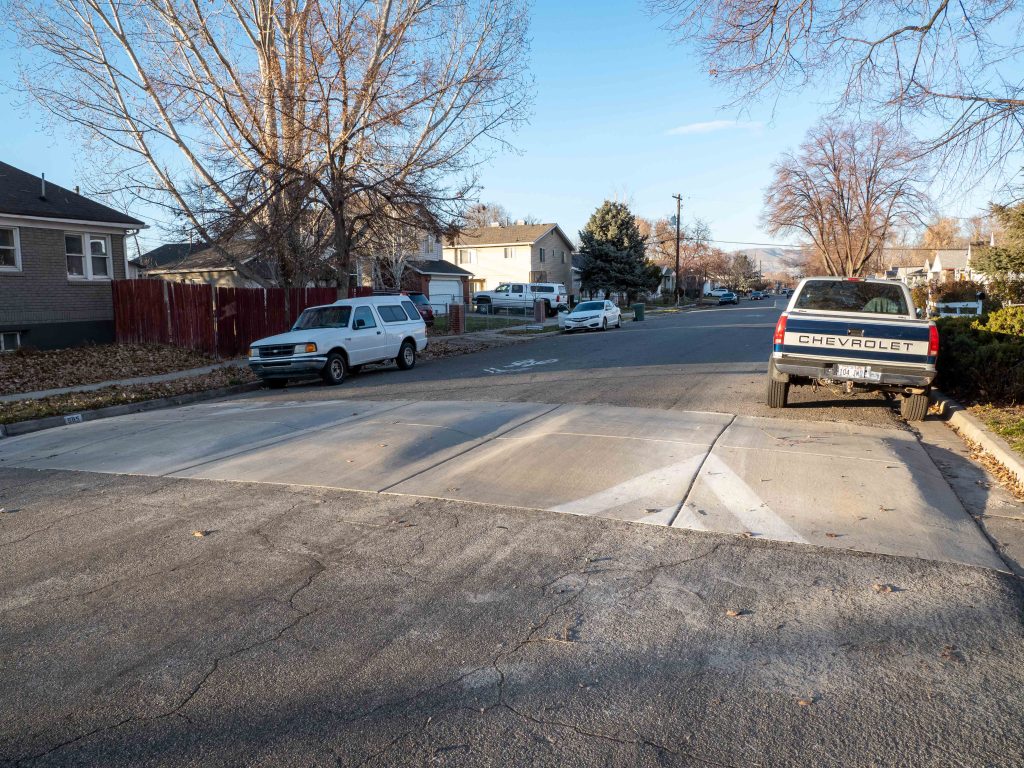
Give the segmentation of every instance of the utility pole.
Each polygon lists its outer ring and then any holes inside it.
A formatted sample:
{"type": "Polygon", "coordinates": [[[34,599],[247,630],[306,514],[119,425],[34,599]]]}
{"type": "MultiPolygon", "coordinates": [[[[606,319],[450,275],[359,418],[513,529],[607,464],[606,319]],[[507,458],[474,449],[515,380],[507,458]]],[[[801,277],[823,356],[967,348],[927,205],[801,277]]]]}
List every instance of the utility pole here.
{"type": "Polygon", "coordinates": [[[679,284],[680,260],[681,221],[681,195],[677,194],[673,196],[677,203],[676,228],[675,257],[675,262],[674,283],[676,304],[678,305],[680,293],[679,284]]]}

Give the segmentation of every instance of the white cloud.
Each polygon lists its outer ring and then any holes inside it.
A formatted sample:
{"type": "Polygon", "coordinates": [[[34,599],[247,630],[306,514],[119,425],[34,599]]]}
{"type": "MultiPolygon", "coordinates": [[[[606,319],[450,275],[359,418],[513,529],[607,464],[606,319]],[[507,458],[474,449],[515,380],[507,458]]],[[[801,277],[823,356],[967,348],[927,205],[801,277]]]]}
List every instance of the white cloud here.
{"type": "Polygon", "coordinates": [[[754,121],[722,120],[714,120],[716,121],[699,122],[687,124],[666,131],[666,135],[681,135],[704,134],[721,131],[738,129],[755,130],[762,128],[762,123],[754,121]]]}

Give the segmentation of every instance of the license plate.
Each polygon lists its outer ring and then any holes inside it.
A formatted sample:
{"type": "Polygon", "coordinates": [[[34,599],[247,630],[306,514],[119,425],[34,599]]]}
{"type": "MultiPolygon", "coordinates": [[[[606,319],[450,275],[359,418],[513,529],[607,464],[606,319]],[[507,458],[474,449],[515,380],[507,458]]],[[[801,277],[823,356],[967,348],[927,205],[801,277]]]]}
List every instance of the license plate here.
{"type": "Polygon", "coordinates": [[[881,373],[872,371],[870,367],[862,366],[836,365],[836,376],[842,378],[858,379],[870,381],[880,381],[881,377],[881,373]]]}

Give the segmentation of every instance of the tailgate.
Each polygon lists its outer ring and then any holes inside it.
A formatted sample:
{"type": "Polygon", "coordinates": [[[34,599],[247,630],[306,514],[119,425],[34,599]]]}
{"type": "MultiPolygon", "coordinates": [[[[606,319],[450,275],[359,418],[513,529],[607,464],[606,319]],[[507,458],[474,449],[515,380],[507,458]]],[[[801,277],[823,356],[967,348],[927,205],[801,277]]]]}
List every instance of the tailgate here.
{"type": "Polygon", "coordinates": [[[934,366],[936,357],[929,354],[930,326],[929,322],[902,321],[831,317],[823,318],[791,313],[787,318],[783,343],[774,345],[774,352],[788,356],[865,364],[873,362],[907,365],[934,366]]]}

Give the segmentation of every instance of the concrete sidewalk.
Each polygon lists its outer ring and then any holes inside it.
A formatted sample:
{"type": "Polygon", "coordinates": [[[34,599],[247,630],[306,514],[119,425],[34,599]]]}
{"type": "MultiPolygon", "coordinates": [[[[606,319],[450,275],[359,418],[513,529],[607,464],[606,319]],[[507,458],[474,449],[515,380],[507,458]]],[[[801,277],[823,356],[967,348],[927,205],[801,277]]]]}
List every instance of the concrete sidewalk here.
{"type": "Polygon", "coordinates": [[[40,399],[52,396],[81,392],[89,392],[112,386],[125,386],[165,382],[202,375],[224,367],[237,367],[244,368],[247,364],[247,358],[239,358],[207,366],[162,374],[124,379],[112,380],[90,384],[20,393],[0,396],[0,402],[10,402],[23,400],[40,399]]]}

